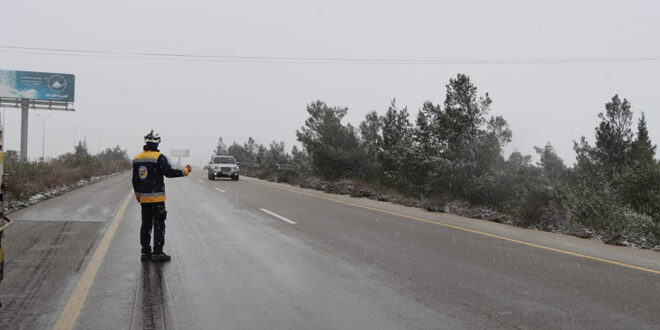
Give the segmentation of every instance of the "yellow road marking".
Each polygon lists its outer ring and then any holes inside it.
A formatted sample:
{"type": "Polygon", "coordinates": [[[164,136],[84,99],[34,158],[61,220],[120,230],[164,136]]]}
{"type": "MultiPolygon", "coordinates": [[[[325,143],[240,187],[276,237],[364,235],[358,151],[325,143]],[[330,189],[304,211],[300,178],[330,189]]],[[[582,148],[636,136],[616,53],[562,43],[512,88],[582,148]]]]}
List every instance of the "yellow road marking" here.
{"type": "Polygon", "coordinates": [[[523,245],[560,253],[582,258],[620,266],[660,275],[660,270],[657,270],[629,264],[617,261],[588,255],[566,250],[542,245],[485,232],[480,231],[460,226],[445,223],[433,220],[407,215],[400,213],[362,205],[327,197],[320,196],[299,190],[276,186],[275,184],[266,184],[252,179],[247,180],[248,181],[257,184],[270,187],[276,189],[283,190],[300,194],[337,203],[373,211],[400,217],[410,220],[432,224],[479,235],[498,239],[523,245]]]}
{"type": "Polygon", "coordinates": [[[120,207],[95,251],[91,259],[88,263],[84,271],[54,327],[54,329],[62,330],[67,329],[72,329],[83,306],[90,288],[99,269],[125,211],[130,201],[134,195],[132,191],[123,201],[120,207]]]}

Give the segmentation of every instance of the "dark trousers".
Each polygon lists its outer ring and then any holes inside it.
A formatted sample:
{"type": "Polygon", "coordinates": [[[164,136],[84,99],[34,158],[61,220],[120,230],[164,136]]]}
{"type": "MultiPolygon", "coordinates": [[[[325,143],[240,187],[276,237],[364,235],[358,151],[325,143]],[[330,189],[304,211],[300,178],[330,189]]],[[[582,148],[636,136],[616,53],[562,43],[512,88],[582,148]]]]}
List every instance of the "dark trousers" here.
{"type": "Polygon", "coordinates": [[[153,252],[158,253],[163,252],[165,229],[165,222],[167,214],[164,201],[161,203],[145,203],[141,204],[142,210],[142,221],[140,233],[140,239],[142,251],[148,253],[152,252],[151,245],[151,232],[153,227],[154,233],[154,243],[153,252]]]}

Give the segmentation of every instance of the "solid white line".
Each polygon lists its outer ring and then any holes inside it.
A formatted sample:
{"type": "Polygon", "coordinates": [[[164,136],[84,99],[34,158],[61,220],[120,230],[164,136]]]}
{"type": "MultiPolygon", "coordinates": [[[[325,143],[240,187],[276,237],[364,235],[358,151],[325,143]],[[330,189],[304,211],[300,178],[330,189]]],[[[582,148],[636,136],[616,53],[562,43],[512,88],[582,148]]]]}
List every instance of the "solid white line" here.
{"type": "Polygon", "coordinates": [[[225,193],[227,192],[219,188],[214,188],[217,190],[223,193],[225,193]]]}
{"type": "Polygon", "coordinates": [[[290,224],[297,224],[297,223],[284,217],[277,214],[273,212],[263,208],[260,208],[261,211],[279,219],[290,224]]]}

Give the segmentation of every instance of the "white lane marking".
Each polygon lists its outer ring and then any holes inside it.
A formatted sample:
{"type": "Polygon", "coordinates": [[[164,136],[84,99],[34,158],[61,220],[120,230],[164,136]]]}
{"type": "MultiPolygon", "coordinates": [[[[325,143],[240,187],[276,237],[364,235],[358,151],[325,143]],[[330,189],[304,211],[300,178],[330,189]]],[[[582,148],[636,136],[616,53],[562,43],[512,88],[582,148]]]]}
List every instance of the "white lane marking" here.
{"type": "Polygon", "coordinates": [[[216,190],[222,192],[222,193],[226,193],[227,192],[219,188],[215,188],[216,190]]]}
{"type": "Polygon", "coordinates": [[[204,182],[200,179],[197,180],[201,183],[202,183],[204,182]]]}
{"type": "Polygon", "coordinates": [[[273,212],[263,208],[260,208],[261,211],[279,219],[287,223],[296,225],[297,223],[284,217],[277,214],[273,212]]]}

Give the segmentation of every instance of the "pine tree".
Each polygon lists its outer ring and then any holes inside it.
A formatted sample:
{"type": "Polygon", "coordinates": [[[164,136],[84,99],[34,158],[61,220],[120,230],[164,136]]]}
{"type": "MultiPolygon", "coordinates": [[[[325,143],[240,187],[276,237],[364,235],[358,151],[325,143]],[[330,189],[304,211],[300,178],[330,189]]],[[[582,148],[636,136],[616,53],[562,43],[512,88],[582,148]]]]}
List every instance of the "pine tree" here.
{"type": "Polygon", "coordinates": [[[75,150],[74,154],[79,155],[89,155],[88,149],[86,141],[79,141],[75,148],[75,150]]]}
{"type": "Polygon", "coordinates": [[[245,163],[248,158],[247,152],[243,146],[234,141],[227,149],[227,154],[233,156],[238,162],[245,163]]]}
{"type": "Polygon", "coordinates": [[[221,137],[219,137],[217,145],[214,152],[215,152],[216,155],[222,155],[227,154],[227,147],[225,143],[223,142],[223,138],[221,137]]]}
{"type": "Polygon", "coordinates": [[[382,149],[379,153],[377,158],[382,170],[384,184],[392,186],[396,186],[407,191],[411,183],[408,181],[410,174],[409,166],[412,162],[413,128],[408,119],[409,115],[406,107],[398,111],[396,105],[396,101],[392,100],[391,104],[386,113],[381,119],[382,123],[382,149]]]}
{"type": "Polygon", "coordinates": [[[296,131],[297,139],[307,151],[310,158],[310,164],[314,173],[326,179],[335,179],[343,177],[358,177],[362,176],[363,155],[359,147],[358,135],[354,127],[349,124],[344,125],[340,122],[347,114],[348,108],[329,107],[321,101],[317,101],[307,106],[308,118],[302,128],[296,131]]]}
{"type": "Polygon", "coordinates": [[[366,115],[365,120],[359,125],[360,135],[360,147],[365,156],[366,164],[364,164],[364,171],[362,174],[363,178],[369,180],[373,181],[377,179],[377,176],[380,172],[380,168],[376,158],[382,149],[382,120],[374,110],[366,115]]]}
{"type": "Polygon", "coordinates": [[[362,148],[371,160],[375,160],[376,154],[382,149],[383,138],[381,133],[382,127],[382,120],[375,111],[372,111],[367,114],[364,120],[359,127],[361,139],[360,142],[362,148]]]}
{"type": "Polygon", "coordinates": [[[254,165],[257,163],[256,160],[256,156],[258,148],[258,146],[254,139],[255,138],[249,137],[247,143],[246,141],[243,145],[246,155],[246,159],[242,162],[246,162],[249,163],[245,165],[254,165]]]}
{"type": "Polygon", "coordinates": [[[463,146],[470,144],[476,139],[480,128],[485,122],[485,117],[492,102],[487,92],[484,97],[478,98],[477,93],[477,87],[472,83],[467,75],[459,74],[455,79],[450,79],[447,89],[443,115],[438,118],[442,131],[438,132],[440,140],[446,141],[450,149],[456,151],[460,150],[463,146]]]}
{"type": "Polygon", "coordinates": [[[638,121],[637,134],[636,138],[632,144],[631,153],[631,165],[624,170],[621,190],[625,201],[634,209],[639,212],[653,216],[657,219],[660,219],[660,173],[654,158],[656,147],[651,141],[649,137],[644,113],[638,121]]]}
{"type": "Polygon", "coordinates": [[[654,156],[655,157],[656,146],[651,143],[647,127],[646,119],[643,112],[642,115],[638,122],[637,136],[635,140],[632,144],[632,161],[634,165],[644,164],[649,165],[655,164],[654,156]]]}
{"type": "Polygon", "coordinates": [[[294,145],[291,152],[292,157],[292,161],[296,169],[299,174],[305,174],[310,171],[309,162],[309,158],[307,154],[304,149],[300,150],[297,146],[294,145]]]}
{"type": "Polygon", "coordinates": [[[563,161],[556,153],[554,149],[549,142],[542,148],[538,147],[534,147],[536,152],[540,157],[540,161],[536,164],[542,169],[544,177],[548,179],[551,184],[558,183],[564,181],[567,177],[568,173],[567,168],[563,161]]]}
{"type": "Polygon", "coordinates": [[[596,129],[596,147],[594,150],[594,157],[603,168],[606,174],[611,178],[618,173],[620,174],[626,166],[630,164],[630,156],[633,134],[631,129],[632,123],[632,113],[630,104],[625,98],[622,102],[617,94],[606,105],[606,111],[598,115],[602,121],[596,129]]]}

